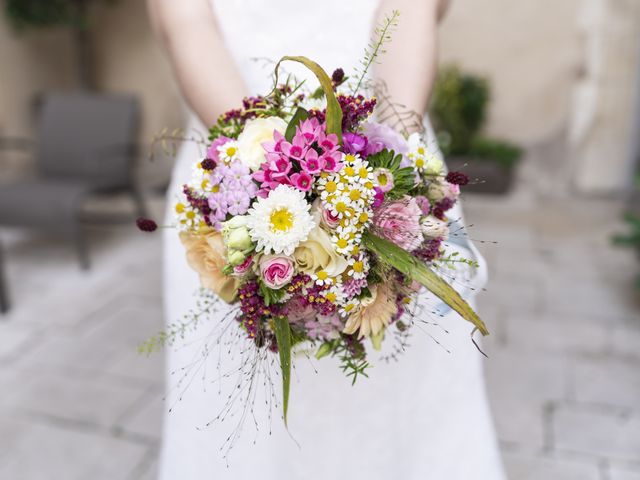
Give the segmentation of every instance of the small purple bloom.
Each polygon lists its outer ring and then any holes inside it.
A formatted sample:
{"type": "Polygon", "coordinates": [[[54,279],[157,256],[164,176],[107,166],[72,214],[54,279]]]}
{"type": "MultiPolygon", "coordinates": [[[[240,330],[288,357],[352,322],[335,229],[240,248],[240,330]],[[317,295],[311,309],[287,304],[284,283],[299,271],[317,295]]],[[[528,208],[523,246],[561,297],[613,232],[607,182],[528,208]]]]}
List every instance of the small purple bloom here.
{"type": "Polygon", "coordinates": [[[367,138],[363,136],[359,135],[355,133],[348,132],[343,135],[343,148],[346,153],[353,154],[357,154],[363,152],[367,148],[368,142],[367,138]]]}

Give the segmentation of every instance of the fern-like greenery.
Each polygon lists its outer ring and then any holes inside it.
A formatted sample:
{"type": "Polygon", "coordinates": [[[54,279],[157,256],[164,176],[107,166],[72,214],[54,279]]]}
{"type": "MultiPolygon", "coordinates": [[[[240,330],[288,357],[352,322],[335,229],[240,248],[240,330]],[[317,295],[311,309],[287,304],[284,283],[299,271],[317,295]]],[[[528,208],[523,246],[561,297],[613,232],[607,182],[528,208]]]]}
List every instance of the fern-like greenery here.
{"type": "Polygon", "coordinates": [[[400,13],[398,10],[394,10],[391,14],[386,16],[374,30],[372,39],[365,50],[364,58],[361,61],[361,68],[355,70],[358,78],[352,91],[353,95],[357,93],[364,82],[369,70],[377,60],[379,56],[385,53],[384,45],[391,40],[391,34],[398,24],[400,13]]]}

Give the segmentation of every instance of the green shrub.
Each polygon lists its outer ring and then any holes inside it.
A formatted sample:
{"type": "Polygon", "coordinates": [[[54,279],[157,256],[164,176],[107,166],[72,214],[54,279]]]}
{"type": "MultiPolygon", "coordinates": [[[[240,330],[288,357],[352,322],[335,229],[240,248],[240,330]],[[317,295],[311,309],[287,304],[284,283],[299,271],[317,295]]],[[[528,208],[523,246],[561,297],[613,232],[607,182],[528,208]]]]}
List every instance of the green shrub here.
{"type": "Polygon", "coordinates": [[[437,134],[439,145],[445,155],[467,156],[496,162],[504,168],[512,168],[522,156],[522,150],[518,147],[509,143],[488,138],[480,134],[485,123],[490,96],[490,88],[489,81],[484,78],[463,73],[457,66],[448,66],[441,69],[436,80],[430,111],[432,121],[437,134]]]}

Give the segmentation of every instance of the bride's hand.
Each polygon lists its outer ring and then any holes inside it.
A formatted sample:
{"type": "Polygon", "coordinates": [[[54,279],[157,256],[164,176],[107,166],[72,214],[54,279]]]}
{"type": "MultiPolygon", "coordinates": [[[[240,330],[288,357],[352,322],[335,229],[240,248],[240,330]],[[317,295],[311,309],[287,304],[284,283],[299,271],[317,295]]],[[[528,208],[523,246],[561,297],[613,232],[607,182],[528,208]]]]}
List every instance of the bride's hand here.
{"type": "Polygon", "coordinates": [[[381,20],[394,10],[400,11],[399,26],[394,32],[391,41],[386,47],[387,52],[375,68],[375,76],[386,83],[391,96],[395,101],[420,114],[426,111],[434,80],[437,67],[437,29],[438,23],[445,13],[450,0],[382,0],[378,10],[378,19],[381,20]]]}
{"type": "Polygon", "coordinates": [[[153,27],[162,40],[167,50],[182,92],[186,100],[205,125],[212,125],[223,112],[232,108],[247,94],[245,85],[229,53],[225,47],[209,0],[147,0],[148,6],[153,27]]]}

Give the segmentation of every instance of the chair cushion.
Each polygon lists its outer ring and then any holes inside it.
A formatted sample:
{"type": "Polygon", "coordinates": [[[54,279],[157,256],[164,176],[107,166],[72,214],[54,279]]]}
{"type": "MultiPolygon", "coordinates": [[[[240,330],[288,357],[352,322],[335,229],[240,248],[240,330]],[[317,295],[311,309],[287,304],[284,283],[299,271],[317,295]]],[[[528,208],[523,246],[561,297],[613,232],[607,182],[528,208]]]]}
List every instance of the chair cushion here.
{"type": "Polygon", "coordinates": [[[53,228],[57,227],[62,229],[71,227],[77,219],[82,200],[90,190],[87,185],[79,182],[56,180],[29,180],[10,184],[0,184],[0,225],[53,228]]]}

